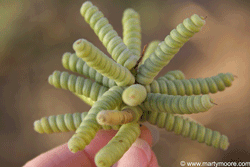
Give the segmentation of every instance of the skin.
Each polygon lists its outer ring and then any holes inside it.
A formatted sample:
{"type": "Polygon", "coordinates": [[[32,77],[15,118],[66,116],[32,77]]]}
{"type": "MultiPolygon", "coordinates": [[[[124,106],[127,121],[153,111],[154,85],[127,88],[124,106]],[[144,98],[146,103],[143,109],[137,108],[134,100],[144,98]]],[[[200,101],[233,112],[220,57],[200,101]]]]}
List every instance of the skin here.
{"type": "MultiPolygon", "coordinates": [[[[42,154],[31,160],[26,163],[23,167],[45,167],[43,166],[50,167],[62,166],[73,167],[95,167],[94,158],[96,153],[104,146],[113,138],[117,131],[113,130],[105,131],[106,130],[101,130],[97,132],[96,137],[92,140],[90,144],[86,146],[84,150],[76,153],[75,154],[69,151],[67,143],[57,147],[49,151],[42,154]]],[[[156,157],[154,153],[151,148],[152,146],[152,136],[150,131],[147,127],[143,125],[140,129],[141,129],[141,135],[131,147],[117,163],[112,166],[115,167],[136,166],[141,167],[157,167],[158,165],[156,157]]]]}

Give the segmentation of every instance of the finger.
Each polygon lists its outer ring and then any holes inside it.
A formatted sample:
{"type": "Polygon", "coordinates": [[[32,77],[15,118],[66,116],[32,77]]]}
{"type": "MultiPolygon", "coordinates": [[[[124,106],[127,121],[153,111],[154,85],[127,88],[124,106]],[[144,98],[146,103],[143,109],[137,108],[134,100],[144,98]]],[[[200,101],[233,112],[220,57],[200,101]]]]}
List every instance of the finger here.
{"type": "MultiPolygon", "coordinates": [[[[85,151],[89,156],[89,158],[91,162],[94,162],[94,158],[96,153],[103,147],[114,137],[117,132],[117,130],[108,130],[110,131],[104,130],[99,130],[97,134],[94,139],[90,142],[90,144],[85,147],[85,151]]],[[[140,138],[141,138],[147,141],[148,143],[152,145],[152,138],[151,133],[146,126],[143,125],[141,128],[141,133],[140,138]]]]}
{"type": "MultiPolygon", "coordinates": [[[[57,165],[70,167],[71,166],[77,167],[77,165],[82,167],[82,166],[86,167],[95,166],[94,159],[96,153],[103,147],[114,137],[117,132],[117,130],[99,130],[96,135],[94,139],[90,142],[91,143],[84,148],[86,149],[75,154],[69,151],[67,144],[65,144],[49,151],[42,154],[30,161],[26,163],[24,167],[43,166],[59,166],[57,165]]],[[[150,132],[144,124],[141,128],[141,133],[140,138],[144,139],[145,140],[151,145],[152,145],[152,137],[150,132]]]]}
{"type": "Polygon", "coordinates": [[[117,130],[99,130],[96,135],[94,139],[90,142],[91,143],[84,148],[86,149],[84,149],[90,160],[92,162],[95,164],[94,161],[95,154],[102,148],[114,137],[117,132],[117,130]]]}
{"type": "Polygon", "coordinates": [[[63,145],[62,145],[51,150],[42,154],[37,157],[26,163],[23,167],[55,167],[59,166],[64,167],[91,167],[93,166],[90,161],[89,159],[83,151],[81,152],[75,153],[75,154],[69,151],[67,143],[63,145]]]}
{"type": "Polygon", "coordinates": [[[113,167],[125,167],[129,166],[144,167],[157,167],[158,165],[158,163],[155,155],[147,141],[144,140],[140,138],[138,138],[132,145],[129,149],[123,156],[113,167]]]}
{"type": "Polygon", "coordinates": [[[153,125],[148,122],[144,122],[143,125],[145,126],[150,130],[152,138],[152,143],[151,147],[152,147],[158,143],[160,136],[160,134],[158,128],[154,125],[153,125]]]}
{"type": "Polygon", "coordinates": [[[159,167],[157,159],[155,153],[154,154],[153,150],[151,150],[151,156],[152,154],[151,160],[148,165],[148,167],[159,167]]]}
{"type": "Polygon", "coordinates": [[[138,137],[145,140],[146,142],[147,140],[147,142],[150,146],[151,148],[152,146],[153,140],[151,132],[145,125],[142,125],[141,130],[141,135],[138,137]]]}
{"type": "Polygon", "coordinates": [[[46,166],[51,167],[57,166],[78,167],[95,167],[94,159],[95,153],[99,151],[103,146],[107,144],[109,140],[111,140],[114,135],[115,135],[117,131],[115,130],[110,130],[106,131],[104,130],[100,130],[99,132],[98,130],[96,137],[91,141],[89,145],[85,147],[85,150],[77,152],[78,153],[73,153],[69,151],[67,143],[63,145],[57,147],[53,149],[38,156],[25,164],[24,167],[34,167],[34,166],[38,167],[42,167],[46,166]]]}

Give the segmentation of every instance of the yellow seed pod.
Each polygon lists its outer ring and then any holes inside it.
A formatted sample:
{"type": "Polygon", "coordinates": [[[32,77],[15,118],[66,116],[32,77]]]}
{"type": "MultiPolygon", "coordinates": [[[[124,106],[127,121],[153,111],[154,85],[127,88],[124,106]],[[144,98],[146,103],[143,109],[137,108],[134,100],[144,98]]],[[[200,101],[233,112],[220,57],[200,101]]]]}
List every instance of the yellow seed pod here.
{"type": "Polygon", "coordinates": [[[142,116],[143,112],[141,108],[136,106],[137,107],[126,106],[124,107],[123,107],[122,111],[114,110],[103,110],[98,113],[96,118],[97,122],[101,125],[119,125],[126,124],[132,122],[137,122],[139,121],[141,116],[142,116]]]}
{"type": "Polygon", "coordinates": [[[132,121],[133,119],[133,111],[129,110],[122,111],[114,110],[101,110],[97,115],[97,122],[101,125],[119,125],[128,123],[132,121]]]}
{"type": "Polygon", "coordinates": [[[143,86],[139,84],[136,84],[132,85],[125,89],[122,95],[123,102],[128,105],[131,106],[136,106],[140,104],[146,99],[147,93],[146,88],[143,86]]]}

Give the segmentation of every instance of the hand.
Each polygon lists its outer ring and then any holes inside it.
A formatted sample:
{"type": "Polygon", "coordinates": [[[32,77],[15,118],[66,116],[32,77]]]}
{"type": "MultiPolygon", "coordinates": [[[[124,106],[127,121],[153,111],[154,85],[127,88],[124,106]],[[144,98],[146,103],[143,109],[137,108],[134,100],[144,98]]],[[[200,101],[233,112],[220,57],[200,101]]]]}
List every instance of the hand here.
{"type": "MultiPolygon", "coordinates": [[[[70,152],[68,148],[67,143],[53,149],[38,156],[25,164],[23,167],[64,167],[62,166],[69,167],[96,167],[94,160],[95,154],[111,140],[117,131],[113,130],[105,131],[107,130],[99,130],[96,135],[94,139],[87,145],[83,151],[80,151],[74,154],[75,153],[70,152]]],[[[129,166],[134,167],[158,167],[157,159],[154,153],[151,148],[152,146],[152,136],[150,131],[144,124],[141,128],[141,133],[140,137],[136,140],[130,148],[117,163],[112,166],[115,167],[125,167],[129,166]]]]}

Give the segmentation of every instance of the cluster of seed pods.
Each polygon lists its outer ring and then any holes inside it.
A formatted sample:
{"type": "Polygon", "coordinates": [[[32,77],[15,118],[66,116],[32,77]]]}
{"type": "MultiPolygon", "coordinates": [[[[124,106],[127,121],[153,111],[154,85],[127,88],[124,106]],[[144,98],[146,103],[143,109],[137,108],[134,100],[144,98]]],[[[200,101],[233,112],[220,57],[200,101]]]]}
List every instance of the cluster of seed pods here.
{"type": "Polygon", "coordinates": [[[141,56],[141,36],[140,17],[138,13],[132,9],[125,10],[122,20],[123,28],[123,39],[119,36],[107,19],[99,9],[90,2],[86,0],[81,7],[80,13],[90,25],[113,59],[110,58],[86,39],[80,39],[73,43],[73,48],[75,53],[66,52],[62,58],[62,63],[65,68],[69,70],[86,76],[86,78],[64,72],[56,71],[50,76],[47,82],[57,88],[62,88],[70,91],[92,107],[88,112],[48,116],[34,122],[34,128],[36,132],[49,134],[59,132],[75,131],[75,133],[68,142],[69,149],[74,153],[84,149],[91,141],[95,136],[99,129],[103,129],[107,130],[114,129],[118,131],[114,138],[95,155],[95,162],[98,167],[109,167],[116,163],[131,146],[140,135],[140,123],[147,121],[152,124],[181,135],[216,148],[227,149],[229,145],[228,138],[220,133],[207,128],[193,120],[186,117],[180,115],[204,112],[216,105],[208,94],[221,91],[230,86],[235,77],[231,73],[221,74],[209,78],[185,79],[185,75],[180,70],[170,71],[163,76],[155,79],[157,75],[170,61],[183,45],[196,33],[200,31],[205,22],[204,18],[196,14],[186,19],[173,30],[170,33],[163,41],[152,41],[141,56]]]}

